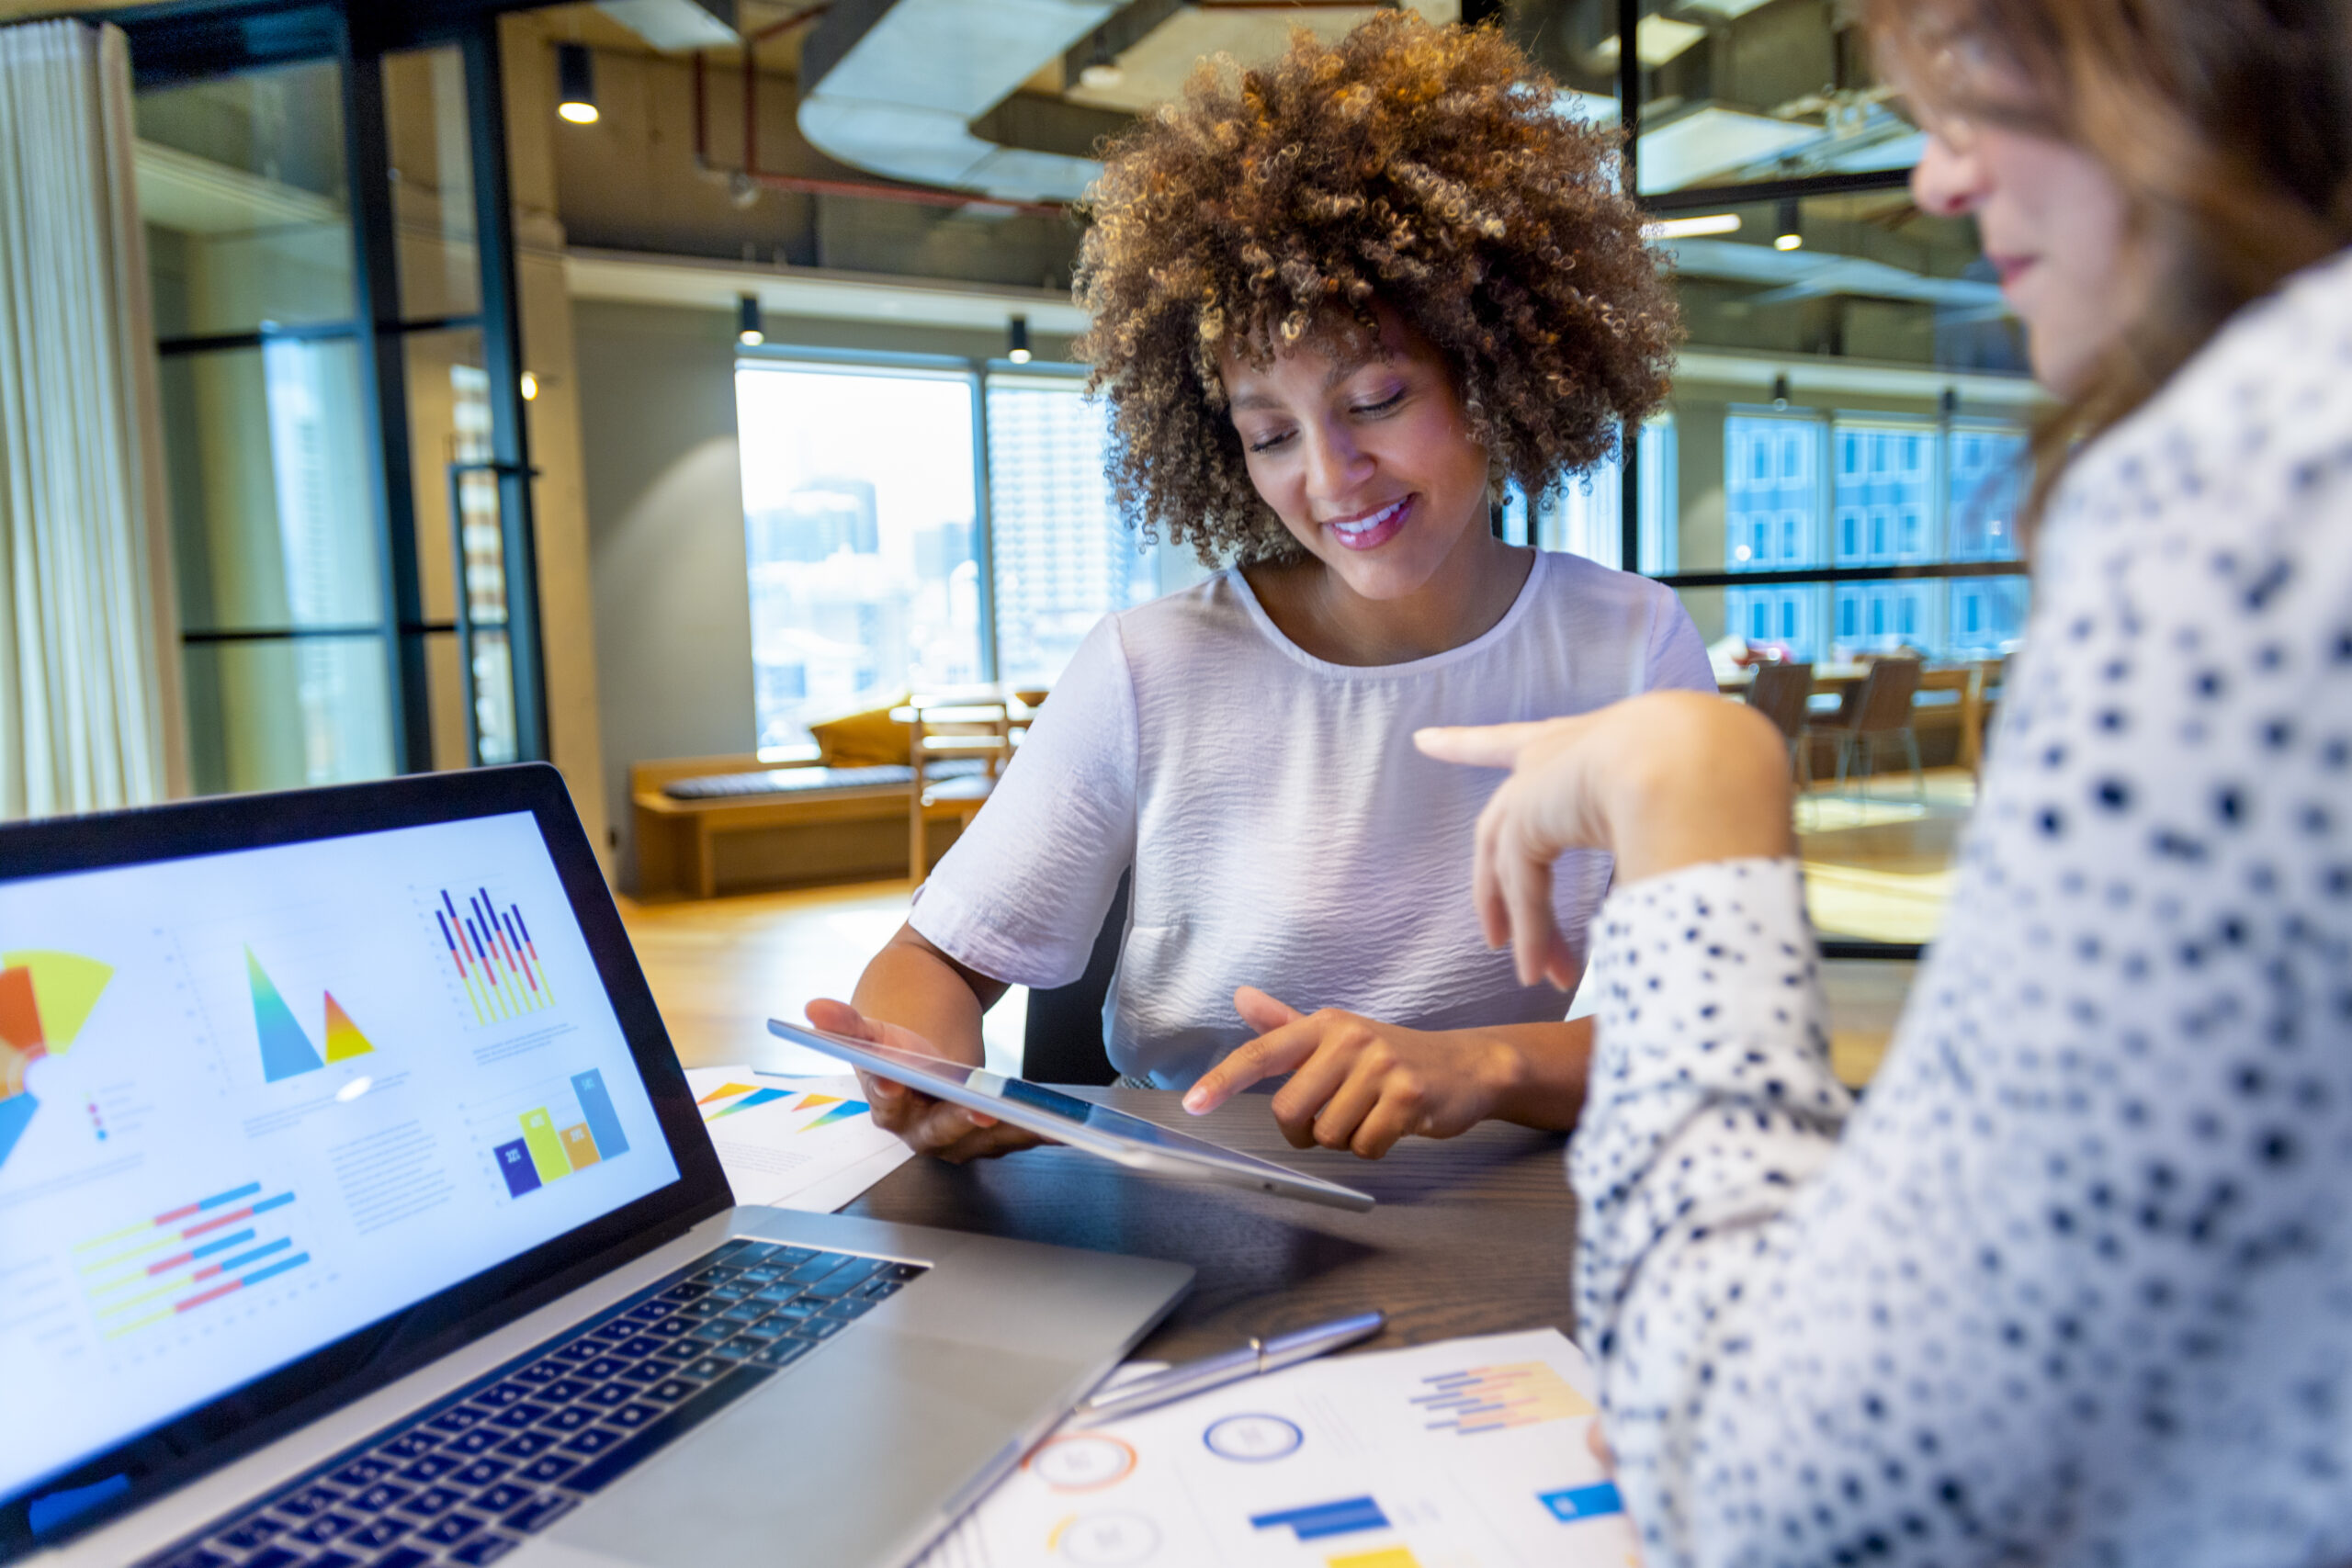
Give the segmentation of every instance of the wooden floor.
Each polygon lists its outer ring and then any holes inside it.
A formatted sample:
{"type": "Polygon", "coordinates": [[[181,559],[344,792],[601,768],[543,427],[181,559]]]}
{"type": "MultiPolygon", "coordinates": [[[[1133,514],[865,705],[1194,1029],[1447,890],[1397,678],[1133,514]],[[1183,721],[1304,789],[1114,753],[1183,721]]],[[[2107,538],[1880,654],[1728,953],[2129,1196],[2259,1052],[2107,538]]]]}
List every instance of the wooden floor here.
{"type": "MultiPolygon", "coordinates": [[[[690,1066],[748,1062],[803,1070],[831,1070],[824,1059],[793,1052],[765,1032],[770,1016],[797,1019],[808,998],[848,995],[865,962],[905,919],[910,898],[904,880],[831,888],[650,904],[621,898],[621,913],[682,1059],[690,1066]]],[[[1841,799],[1819,790],[1798,804],[1798,822],[1812,916],[1824,936],[1917,942],[1932,939],[1950,887],[1951,859],[1973,801],[1973,783],[1963,770],[1931,770],[1920,800],[1908,775],[1882,775],[1868,795],[1841,799]]],[[[1841,1077],[1860,1084],[1875,1070],[1909,989],[1915,964],[1901,962],[1838,961],[1824,965],[1833,1025],[1833,1059],[1841,1077]]],[[[989,1064],[1001,1071],[1018,1071],[1025,995],[1018,987],[988,1016],[989,1064]]]]}

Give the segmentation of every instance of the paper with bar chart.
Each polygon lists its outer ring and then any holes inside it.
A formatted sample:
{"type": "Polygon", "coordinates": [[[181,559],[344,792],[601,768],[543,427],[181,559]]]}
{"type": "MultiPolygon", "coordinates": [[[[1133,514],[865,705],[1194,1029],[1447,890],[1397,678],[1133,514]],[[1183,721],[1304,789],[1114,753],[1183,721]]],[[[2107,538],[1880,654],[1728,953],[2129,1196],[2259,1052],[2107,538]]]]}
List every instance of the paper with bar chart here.
{"type": "Polygon", "coordinates": [[[1211,1562],[1255,1568],[1633,1568],[1637,1545],[1614,1489],[1587,1448],[1595,1375],[1579,1350],[1556,1331],[1542,1330],[1319,1359],[1093,1428],[1063,1428],[1043,1443],[925,1557],[920,1568],[1115,1568],[1211,1562]]]}
{"type": "Polygon", "coordinates": [[[41,1422],[0,1422],[0,1495],[187,1409],[676,1180],[678,1171],[535,818],[521,814],[33,879],[0,877],[0,1404],[43,1412],[41,1422]]]}
{"type": "Polygon", "coordinates": [[[738,1066],[688,1069],[687,1079],[737,1201],[814,1212],[831,1212],[852,1201],[912,1155],[903,1141],[876,1126],[854,1075],[788,1078],[738,1066]]]}

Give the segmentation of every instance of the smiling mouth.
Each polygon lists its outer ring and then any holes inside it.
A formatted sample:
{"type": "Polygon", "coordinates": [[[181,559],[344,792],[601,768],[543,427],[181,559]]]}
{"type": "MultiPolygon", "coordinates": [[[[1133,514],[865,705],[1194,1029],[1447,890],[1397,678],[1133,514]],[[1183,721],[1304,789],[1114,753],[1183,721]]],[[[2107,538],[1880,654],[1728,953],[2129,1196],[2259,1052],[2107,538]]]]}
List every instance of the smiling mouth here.
{"type": "Polygon", "coordinates": [[[1409,511],[1412,498],[1408,496],[1355,520],[1330,523],[1326,525],[1344,547],[1357,550],[1373,549],[1394,536],[1402,528],[1409,511]]]}

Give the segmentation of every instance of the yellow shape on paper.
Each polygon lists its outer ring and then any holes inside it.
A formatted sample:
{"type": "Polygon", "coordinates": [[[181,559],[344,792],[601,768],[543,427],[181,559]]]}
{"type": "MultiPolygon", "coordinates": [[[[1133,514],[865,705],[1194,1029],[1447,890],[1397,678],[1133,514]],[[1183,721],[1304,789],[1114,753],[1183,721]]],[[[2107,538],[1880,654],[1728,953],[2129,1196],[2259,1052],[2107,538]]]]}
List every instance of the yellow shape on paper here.
{"type": "Polygon", "coordinates": [[[345,1011],[330,993],[325,993],[325,1061],[330,1064],[373,1053],[373,1045],[354,1024],[345,1011]]]}
{"type": "Polygon", "coordinates": [[[0,953],[0,966],[29,968],[35,1000],[50,1050],[61,1053],[70,1046],[114,972],[112,965],[85,956],[55,951],[28,950],[0,953]]]}
{"type": "Polygon", "coordinates": [[[707,1106],[718,1100],[742,1094],[752,1092],[754,1086],[733,1083],[729,1083],[722,1086],[699,1099],[696,1103],[707,1106]]]}
{"type": "Polygon", "coordinates": [[[1328,1568],[1419,1568],[1418,1560],[1409,1550],[1402,1547],[1393,1547],[1368,1552],[1358,1553],[1327,1559],[1328,1568]]]}
{"type": "Polygon", "coordinates": [[[842,1097],[813,1093],[804,1096],[794,1109],[797,1111],[804,1111],[823,1106],[839,1103],[842,1097]]]}

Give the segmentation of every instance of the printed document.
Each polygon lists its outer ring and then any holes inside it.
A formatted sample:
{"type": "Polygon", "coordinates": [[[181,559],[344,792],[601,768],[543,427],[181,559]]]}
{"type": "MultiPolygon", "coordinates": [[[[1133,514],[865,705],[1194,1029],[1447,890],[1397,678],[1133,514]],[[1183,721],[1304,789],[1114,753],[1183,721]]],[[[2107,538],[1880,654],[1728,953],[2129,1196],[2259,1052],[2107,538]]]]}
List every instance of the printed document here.
{"type": "Polygon", "coordinates": [[[852,1201],[912,1155],[907,1144],[875,1125],[855,1076],[782,1077],[738,1066],[688,1069],[688,1082],[737,1201],[812,1212],[831,1213],[852,1201]]]}
{"type": "Polygon", "coordinates": [[[1620,1568],[1637,1563],[1635,1540],[1616,1491],[1587,1446],[1596,1385],[1591,1365],[1564,1335],[1546,1329],[1317,1359],[1093,1427],[1064,1427],[1049,1438],[923,1558],[920,1568],[1103,1568],[1119,1565],[1217,1563],[1236,1568],[1620,1568]]]}

